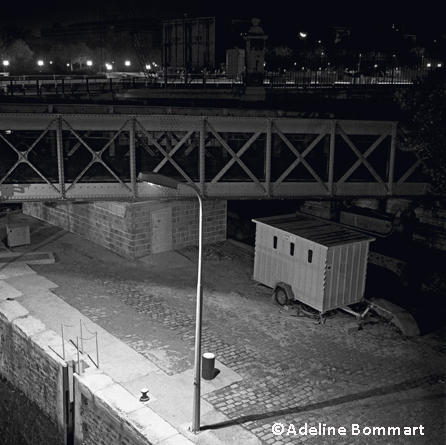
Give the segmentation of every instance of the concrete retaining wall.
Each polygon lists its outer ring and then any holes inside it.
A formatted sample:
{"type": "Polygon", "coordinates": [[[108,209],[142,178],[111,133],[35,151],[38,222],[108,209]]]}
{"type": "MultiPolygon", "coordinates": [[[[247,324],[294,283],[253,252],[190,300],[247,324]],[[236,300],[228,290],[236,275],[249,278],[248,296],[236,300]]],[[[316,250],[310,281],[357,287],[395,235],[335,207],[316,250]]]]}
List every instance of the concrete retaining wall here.
{"type": "MultiPolygon", "coordinates": [[[[153,445],[157,444],[192,445],[189,441],[167,422],[107,375],[93,367],[88,369],[81,375],[73,374],[73,384],[64,383],[64,371],[68,364],[57,355],[62,347],[61,337],[47,328],[43,323],[29,315],[28,311],[17,302],[4,299],[0,303],[0,376],[7,380],[35,403],[46,417],[50,420],[58,434],[56,445],[67,443],[68,404],[64,402],[74,400],[74,406],[68,412],[74,412],[74,445],[153,445]]],[[[77,350],[71,345],[65,342],[66,360],[76,356],[77,350]]]]}
{"type": "Polygon", "coordinates": [[[157,444],[186,445],[192,444],[167,422],[105,374],[97,370],[91,373],[87,373],[81,376],[75,375],[75,398],[76,402],[75,411],[75,445],[153,445],[157,444]]]}
{"type": "MultiPolygon", "coordinates": [[[[151,215],[155,211],[171,209],[171,245],[170,249],[178,249],[191,245],[198,245],[198,218],[199,208],[198,201],[154,201],[133,203],[123,202],[65,203],[53,203],[47,204],[39,202],[23,203],[23,209],[24,213],[58,226],[84,237],[121,255],[131,258],[138,258],[152,254],[152,238],[151,215]]],[[[211,243],[226,239],[226,218],[227,201],[204,201],[203,210],[203,243],[211,243]]]]}

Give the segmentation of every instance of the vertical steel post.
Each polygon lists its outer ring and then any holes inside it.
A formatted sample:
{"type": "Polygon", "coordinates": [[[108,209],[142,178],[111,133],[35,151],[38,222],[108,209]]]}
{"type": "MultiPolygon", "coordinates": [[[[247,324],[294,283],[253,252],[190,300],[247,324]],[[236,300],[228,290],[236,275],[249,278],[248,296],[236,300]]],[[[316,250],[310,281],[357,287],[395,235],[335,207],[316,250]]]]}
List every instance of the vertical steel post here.
{"type": "Polygon", "coordinates": [[[330,140],[329,162],[328,181],[328,188],[331,197],[333,194],[334,171],[335,153],[335,148],[336,128],[337,124],[335,120],[331,121],[330,140]]]}
{"type": "Polygon", "coordinates": [[[393,196],[394,190],[394,171],[395,161],[396,149],[397,127],[397,122],[392,123],[391,139],[390,154],[388,170],[388,186],[389,194],[393,196]]]}
{"type": "Polygon", "coordinates": [[[266,136],[265,159],[265,184],[268,198],[271,194],[271,168],[272,146],[272,119],[267,119],[266,126],[266,136]]]}
{"type": "Polygon", "coordinates": [[[60,198],[65,199],[65,190],[64,167],[63,147],[62,126],[62,117],[58,115],[57,119],[56,138],[57,159],[58,169],[58,176],[60,192],[60,198]]]}
{"type": "Polygon", "coordinates": [[[131,185],[134,199],[136,198],[138,193],[137,189],[136,180],[136,161],[135,146],[136,120],[135,116],[130,116],[130,126],[129,145],[130,155],[130,171],[131,185]]]}

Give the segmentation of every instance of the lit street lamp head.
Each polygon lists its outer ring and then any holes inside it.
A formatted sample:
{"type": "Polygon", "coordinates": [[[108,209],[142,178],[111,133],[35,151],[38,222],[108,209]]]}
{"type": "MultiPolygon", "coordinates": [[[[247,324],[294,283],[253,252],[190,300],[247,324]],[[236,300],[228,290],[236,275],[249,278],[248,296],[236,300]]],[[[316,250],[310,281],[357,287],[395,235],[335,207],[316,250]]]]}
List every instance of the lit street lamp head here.
{"type": "Polygon", "coordinates": [[[157,185],[175,189],[177,189],[180,183],[180,182],[174,179],[155,172],[140,172],[138,175],[138,180],[146,182],[155,185],[157,185]]]}

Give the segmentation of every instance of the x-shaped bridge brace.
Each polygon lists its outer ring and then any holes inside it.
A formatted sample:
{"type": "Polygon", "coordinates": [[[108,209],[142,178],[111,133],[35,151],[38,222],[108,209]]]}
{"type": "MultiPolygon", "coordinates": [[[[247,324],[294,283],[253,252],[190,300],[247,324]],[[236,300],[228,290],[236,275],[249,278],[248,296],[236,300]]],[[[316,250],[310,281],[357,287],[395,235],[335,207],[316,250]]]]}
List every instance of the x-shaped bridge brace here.
{"type": "MultiPolygon", "coordinates": [[[[19,150],[0,130],[0,140],[16,153],[17,160],[0,180],[0,187],[6,185],[6,181],[21,163],[25,163],[37,174],[59,199],[77,199],[79,188],[88,188],[88,184],[78,184],[93,164],[99,163],[110,173],[115,183],[115,198],[142,199],[147,191],[141,189],[135,180],[137,176],[135,151],[138,140],[140,149],[146,151],[152,158],[158,155],[162,158],[153,170],[158,173],[169,163],[187,183],[194,184],[191,173],[180,166],[175,157],[182,147],[187,156],[194,150],[198,150],[198,186],[204,196],[213,197],[249,196],[262,198],[302,196],[309,193],[298,191],[301,184],[289,180],[290,173],[301,163],[313,179],[311,196],[351,195],[351,183],[347,181],[362,164],[375,179],[374,192],[383,196],[395,194],[395,189],[404,187],[408,178],[421,164],[420,158],[394,183],[396,123],[379,123],[377,131],[373,130],[373,123],[349,121],[284,119],[249,118],[245,119],[201,117],[184,119],[175,115],[175,124],[169,130],[169,116],[162,116],[163,127],[160,132],[160,118],[155,116],[121,116],[101,128],[101,115],[92,115],[80,121],[71,115],[57,115],[46,121],[41,133],[25,150],[19,150]],[[29,155],[50,130],[55,130],[57,151],[58,182],[51,181],[29,160],[29,155]],[[124,131],[129,140],[130,172],[130,182],[123,181],[103,159],[103,154],[124,131]],[[77,141],[68,153],[68,158],[82,145],[91,154],[91,158],[73,181],[66,182],[64,173],[64,162],[63,144],[63,134],[68,131],[77,141]],[[275,181],[271,179],[273,134],[295,157],[275,181]],[[342,161],[336,158],[336,135],[340,135],[357,158],[338,181],[334,181],[334,164],[342,161]],[[327,135],[329,139],[328,169],[328,182],[319,176],[307,157],[327,135]],[[228,155],[228,160],[211,179],[206,180],[206,158],[213,155],[207,144],[213,138],[228,155]],[[242,159],[253,145],[259,147],[259,138],[264,136],[264,178],[258,178],[242,159]],[[387,178],[381,177],[369,161],[369,157],[383,142],[387,137],[391,138],[387,178]],[[361,134],[361,127],[365,128],[364,134],[375,134],[377,139],[364,151],[358,148],[352,141],[349,134],[361,134]],[[103,131],[112,134],[100,150],[92,148],[86,140],[93,131],[103,131]],[[233,165],[238,165],[246,174],[249,181],[233,183],[224,179],[224,175],[233,165]],[[247,139],[240,148],[234,149],[225,137],[227,131],[248,134],[247,139]],[[297,148],[287,134],[310,135],[304,147],[297,148]],[[163,145],[162,140],[167,133],[174,144],[169,149],[163,145]],[[200,141],[188,144],[189,139],[200,141]],[[147,138],[143,143],[141,136],[147,138]]],[[[110,193],[105,194],[107,199],[112,197],[110,193]]]]}

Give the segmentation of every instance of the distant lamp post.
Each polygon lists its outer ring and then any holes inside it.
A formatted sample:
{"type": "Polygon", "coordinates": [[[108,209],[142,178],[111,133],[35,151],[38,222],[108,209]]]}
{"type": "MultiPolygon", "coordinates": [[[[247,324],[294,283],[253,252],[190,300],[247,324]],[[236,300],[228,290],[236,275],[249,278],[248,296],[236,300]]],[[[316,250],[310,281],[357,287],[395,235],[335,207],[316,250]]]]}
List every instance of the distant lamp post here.
{"type": "Polygon", "coordinates": [[[130,67],[131,63],[129,60],[126,60],[125,63],[125,67],[126,65],[127,69],[130,67]]]}
{"type": "Polygon", "coordinates": [[[105,65],[107,70],[110,71],[111,71],[113,67],[112,66],[111,64],[107,63],[105,65]]]}
{"type": "Polygon", "coordinates": [[[86,62],[88,67],[91,67],[93,63],[91,62],[93,61],[89,60],[86,62]]]}
{"type": "Polygon", "coordinates": [[[203,209],[202,198],[198,189],[193,185],[186,183],[182,183],[172,178],[153,172],[140,172],[137,179],[153,185],[157,185],[175,189],[179,187],[180,184],[191,188],[196,195],[199,201],[199,241],[198,264],[197,290],[196,313],[195,348],[194,381],[193,408],[193,416],[191,430],[194,434],[200,432],[200,403],[201,381],[201,358],[202,314],[203,297],[202,284],[202,250],[203,228],[203,209]]]}
{"type": "Polygon", "coordinates": [[[6,73],[6,67],[9,66],[9,61],[7,60],[3,60],[4,73],[5,71],[6,73]]]}

